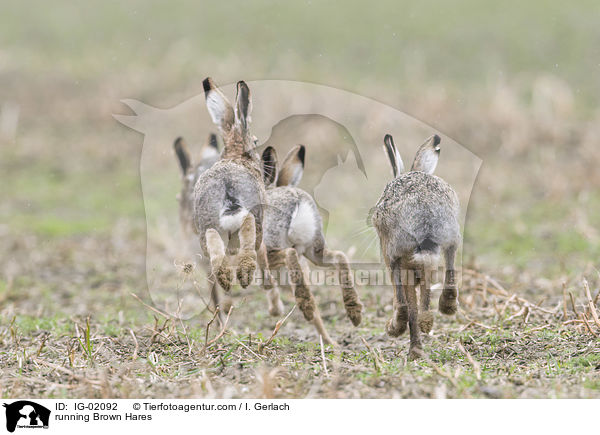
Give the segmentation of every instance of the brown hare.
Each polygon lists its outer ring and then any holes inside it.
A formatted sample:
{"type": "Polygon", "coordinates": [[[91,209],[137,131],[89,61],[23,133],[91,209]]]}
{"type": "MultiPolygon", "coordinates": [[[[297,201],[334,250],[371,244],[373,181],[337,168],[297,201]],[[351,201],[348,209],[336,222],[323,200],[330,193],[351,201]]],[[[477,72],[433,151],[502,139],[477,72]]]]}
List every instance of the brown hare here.
{"type": "MultiPolygon", "coordinates": [[[[299,145],[290,150],[279,169],[275,149],[267,146],[262,155],[263,173],[265,179],[267,204],[264,216],[264,232],[263,237],[267,253],[270,270],[281,269],[283,265],[289,270],[292,289],[297,303],[307,321],[312,322],[325,342],[334,343],[325,330],[322,320],[313,295],[307,283],[308,269],[304,257],[319,266],[335,266],[338,272],[345,308],[348,316],[355,326],[360,324],[362,316],[362,305],[355,290],[347,257],[343,252],[329,250],[325,244],[321,217],[314,199],[305,191],[297,187],[303,175],[305,155],[305,146],[299,145]]],[[[277,304],[281,301],[269,301],[271,314],[278,312],[277,304]]]]}
{"type": "Polygon", "coordinates": [[[230,259],[234,257],[238,280],[244,289],[250,284],[259,261],[263,269],[267,269],[265,255],[260,255],[262,243],[263,209],[265,202],[265,188],[262,175],[261,161],[249,131],[250,118],[252,106],[249,87],[242,81],[237,83],[237,93],[234,107],[211,79],[206,78],[203,83],[208,111],[213,121],[218,127],[223,138],[224,148],[217,162],[198,176],[193,193],[193,218],[194,230],[199,237],[201,246],[211,265],[211,275],[226,292],[230,290],[233,280],[234,269],[230,259]]]}
{"type": "Polygon", "coordinates": [[[442,250],[445,260],[445,279],[442,293],[439,300],[439,311],[450,316],[456,312],[458,291],[456,283],[454,265],[456,251],[460,240],[459,213],[459,203],[457,195],[447,182],[432,174],[437,164],[440,151],[440,138],[436,135],[432,136],[419,148],[410,171],[402,174],[403,166],[401,158],[390,134],[384,137],[385,149],[393,169],[394,180],[388,184],[376,205],[372,217],[372,222],[379,236],[383,257],[391,273],[394,284],[393,315],[386,325],[387,334],[395,338],[405,332],[408,323],[410,331],[410,342],[409,359],[416,359],[423,355],[419,329],[425,333],[429,333],[433,325],[433,316],[430,310],[431,276],[437,265],[442,250]],[[420,313],[417,301],[416,286],[420,288],[420,313]]]}
{"type": "Polygon", "coordinates": [[[173,146],[182,174],[182,187],[181,192],[176,196],[179,203],[179,212],[180,222],[185,235],[190,236],[193,232],[194,225],[193,220],[193,194],[196,183],[200,175],[215,164],[219,158],[219,154],[217,137],[214,133],[210,133],[207,140],[202,146],[200,152],[200,160],[196,164],[192,159],[184,138],[178,137],[174,142],[173,146]]]}
{"type": "MultiPolygon", "coordinates": [[[[193,207],[194,207],[194,189],[199,176],[215,164],[219,159],[220,155],[218,147],[217,137],[214,133],[210,133],[206,142],[202,146],[199,153],[200,159],[196,164],[191,156],[184,138],[180,137],[175,140],[173,146],[182,174],[182,185],[181,190],[177,197],[179,204],[179,213],[180,223],[183,231],[184,237],[189,238],[194,234],[193,207]]],[[[212,280],[210,283],[211,302],[213,303],[213,308],[220,306],[217,280],[212,280]]],[[[203,260],[201,263],[207,273],[210,274],[210,264],[203,260]]],[[[225,303],[222,304],[222,308],[226,312],[230,304],[230,300],[226,299],[225,303]]],[[[221,320],[224,320],[223,312],[219,311],[221,320]]]]}

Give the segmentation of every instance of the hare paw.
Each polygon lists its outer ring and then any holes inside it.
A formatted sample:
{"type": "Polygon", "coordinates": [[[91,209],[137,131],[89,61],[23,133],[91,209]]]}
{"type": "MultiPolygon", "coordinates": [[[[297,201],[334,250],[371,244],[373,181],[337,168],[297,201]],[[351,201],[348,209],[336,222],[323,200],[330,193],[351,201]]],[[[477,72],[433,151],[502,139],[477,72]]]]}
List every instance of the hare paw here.
{"type": "Polygon", "coordinates": [[[430,311],[425,311],[419,314],[418,324],[420,329],[423,333],[428,334],[432,329],[433,324],[434,320],[433,313],[430,311]]]}
{"type": "Polygon", "coordinates": [[[441,313],[447,315],[452,315],[456,313],[458,305],[457,302],[457,294],[456,289],[444,289],[441,295],[440,295],[438,308],[441,313]]]}
{"type": "Polygon", "coordinates": [[[257,267],[256,258],[256,253],[251,251],[241,253],[239,258],[237,272],[237,277],[243,289],[249,286],[254,276],[254,273],[257,267]]]}

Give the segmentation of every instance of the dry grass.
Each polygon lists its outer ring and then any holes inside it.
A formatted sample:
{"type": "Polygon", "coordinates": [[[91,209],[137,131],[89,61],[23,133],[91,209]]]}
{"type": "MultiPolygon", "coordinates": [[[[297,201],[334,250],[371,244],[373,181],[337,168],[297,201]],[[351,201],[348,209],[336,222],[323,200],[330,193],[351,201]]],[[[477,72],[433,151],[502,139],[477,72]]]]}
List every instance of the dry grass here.
{"type": "MultiPolygon", "coordinates": [[[[566,307],[562,294],[550,295],[541,302],[503,285],[489,275],[464,268],[460,313],[453,319],[436,315],[434,332],[425,338],[426,361],[407,363],[408,337],[392,340],[383,333],[384,322],[391,313],[390,293],[370,288],[359,289],[367,309],[363,325],[354,329],[342,314],[335,287],[316,291],[323,317],[341,348],[323,347],[301,315],[293,311],[284,319],[274,319],[264,315],[266,302],[261,290],[250,290],[237,295],[235,308],[230,312],[229,329],[225,330],[208,311],[185,322],[150,310],[129,294],[131,289],[126,283],[104,284],[88,261],[106,248],[106,240],[86,240],[87,251],[74,244],[58,252],[52,247],[39,250],[33,283],[28,283],[27,294],[18,279],[5,288],[0,333],[1,395],[9,397],[600,397],[598,337],[600,327],[593,321],[592,306],[583,282],[569,281],[566,287],[574,296],[575,305],[566,307]],[[70,296],[61,278],[62,270],[75,269],[80,268],[71,279],[87,290],[70,296]],[[51,271],[59,274],[53,279],[39,280],[42,276],[50,279],[51,271]]],[[[121,264],[105,261],[103,267],[139,271],[127,280],[131,283],[144,279],[135,263],[121,264]]],[[[18,263],[30,254],[26,249],[14,251],[13,257],[18,263]]],[[[600,289],[600,280],[590,276],[589,294],[600,289]]],[[[539,294],[535,282],[519,282],[539,294]]]]}

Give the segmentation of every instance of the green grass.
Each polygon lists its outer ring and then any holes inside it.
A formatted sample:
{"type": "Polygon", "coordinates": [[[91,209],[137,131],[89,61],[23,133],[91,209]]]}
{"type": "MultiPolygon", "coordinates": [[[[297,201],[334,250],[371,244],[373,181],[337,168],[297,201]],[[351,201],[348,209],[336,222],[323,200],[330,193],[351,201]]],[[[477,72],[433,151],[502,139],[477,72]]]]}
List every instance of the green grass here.
{"type": "Polygon", "coordinates": [[[32,14],[30,4],[12,3],[4,7],[0,22],[0,42],[32,71],[46,71],[48,65],[82,79],[99,77],[126,67],[143,68],[169,58],[177,79],[187,79],[211,68],[205,60],[225,55],[247,60],[248,78],[269,78],[332,82],[340,86],[353,86],[366,75],[372,80],[391,84],[411,80],[416,74],[425,80],[484,85],[482,77],[500,78],[518,74],[534,74],[540,71],[550,71],[580,88],[579,98],[593,101],[599,90],[593,71],[599,71],[596,61],[598,30],[595,19],[600,11],[598,3],[591,0],[579,1],[575,4],[538,0],[525,3],[512,0],[497,4],[473,0],[405,2],[401,5],[391,1],[373,3],[354,1],[337,4],[321,1],[281,5],[274,1],[262,0],[258,2],[215,3],[209,8],[190,0],[171,4],[137,1],[124,3],[112,1],[81,5],[66,1],[53,2],[52,7],[43,2],[34,7],[37,13],[32,14]],[[292,63],[293,69],[281,67],[282,57],[292,63]],[[341,73],[338,66],[352,65],[341,73]]]}
{"type": "Polygon", "coordinates": [[[15,317],[13,325],[17,328],[18,332],[28,335],[40,331],[52,331],[52,333],[59,336],[72,334],[74,331],[74,326],[72,322],[68,322],[63,314],[56,314],[52,316],[40,316],[19,315],[15,317]]]}
{"type": "MultiPolygon", "coordinates": [[[[516,193],[506,203],[511,203],[514,211],[503,214],[496,214],[494,220],[489,220],[482,214],[473,214],[474,218],[469,219],[465,227],[465,244],[464,251],[476,251],[498,262],[513,264],[522,269],[529,268],[538,263],[542,264],[541,270],[550,274],[564,273],[566,268],[570,272],[575,264],[579,264],[586,259],[600,257],[600,245],[580,232],[572,222],[572,214],[574,209],[581,206],[575,198],[565,198],[559,202],[554,199],[541,200],[531,203],[524,202],[516,193]],[[557,257],[565,260],[560,262],[556,261],[557,257]]],[[[591,220],[600,210],[600,194],[594,193],[585,209],[589,214],[591,220]]],[[[472,207],[480,209],[483,205],[476,204],[472,207]]]]}
{"type": "Polygon", "coordinates": [[[75,235],[108,233],[117,219],[137,217],[143,218],[143,202],[140,198],[139,177],[129,177],[123,169],[119,168],[90,177],[90,172],[70,169],[61,170],[41,164],[35,164],[26,171],[18,170],[9,172],[6,176],[4,187],[10,194],[8,199],[13,201],[13,205],[5,221],[13,231],[20,233],[33,232],[42,236],[57,238],[75,235]]]}

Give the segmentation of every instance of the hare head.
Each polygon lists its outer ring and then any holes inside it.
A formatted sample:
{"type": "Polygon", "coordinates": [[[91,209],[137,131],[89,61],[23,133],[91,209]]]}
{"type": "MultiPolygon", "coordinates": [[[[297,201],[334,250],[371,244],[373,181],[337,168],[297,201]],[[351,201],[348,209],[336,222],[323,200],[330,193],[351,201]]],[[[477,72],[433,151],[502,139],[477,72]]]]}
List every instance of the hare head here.
{"type": "MultiPolygon", "coordinates": [[[[433,174],[438,162],[441,149],[440,146],[441,138],[437,135],[432,135],[420,146],[416,154],[413,162],[410,171],[417,171],[424,172],[428,174],[433,174]]],[[[401,157],[394,143],[392,136],[388,134],[384,138],[384,149],[390,161],[394,178],[402,174],[404,167],[401,157]]]]}
{"type": "Polygon", "coordinates": [[[232,106],[221,90],[211,78],[206,78],[203,83],[208,111],[213,121],[218,128],[223,137],[224,147],[221,157],[224,159],[229,159],[252,160],[254,163],[259,164],[259,157],[255,149],[255,139],[250,133],[249,128],[251,121],[252,104],[250,90],[245,82],[239,81],[236,86],[237,92],[234,106],[232,106]]]}

